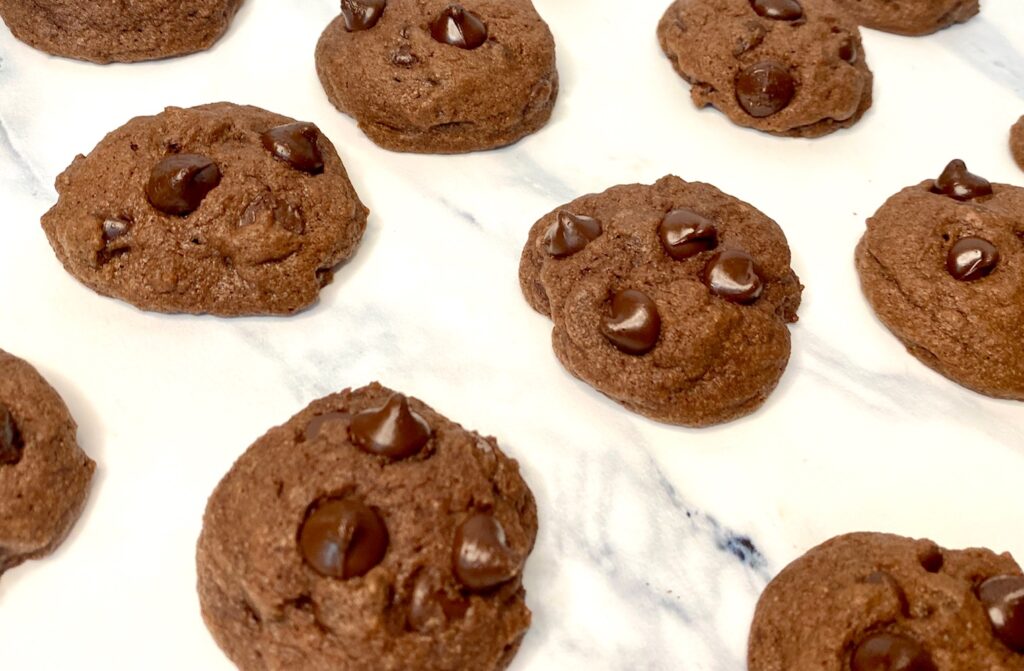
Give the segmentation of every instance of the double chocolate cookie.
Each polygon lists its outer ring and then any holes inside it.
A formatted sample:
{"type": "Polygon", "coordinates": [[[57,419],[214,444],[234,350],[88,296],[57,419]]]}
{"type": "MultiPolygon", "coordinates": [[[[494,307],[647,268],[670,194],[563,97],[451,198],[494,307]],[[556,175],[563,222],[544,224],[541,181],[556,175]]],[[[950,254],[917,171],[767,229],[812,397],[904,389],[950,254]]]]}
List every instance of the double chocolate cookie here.
{"type": "Polygon", "coordinates": [[[24,561],[42,557],[54,551],[65,538],[81,513],[86,501],[95,465],[78,446],[76,440],[77,427],[62,399],[30,364],[0,349],[0,574],[24,561]]]}
{"type": "Polygon", "coordinates": [[[959,22],[965,22],[979,12],[979,0],[905,0],[898,2],[891,0],[835,0],[842,10],[846,12],[856,21],[864,26],[888,32],[912,36],[930,34],[959,22]]]}
{"type": "Polygon", "coordinates": [[[327,27],[316,48],[317,72],[329,99],[339,110],[355,118],[362,130],[379,146],[400,152],[457,153],[507,146],[547,124],[558,93],[554,38],[530,0],[466,0],[460,5],[443,0],[341,0],[341,15],[327,27]]]}
{"type": "Polygon", "coordinates": [[[936,371],[970,389],[995,397],[1024,400],[1024,341],[1019,337],[1024,315],[1024,188],[990,182],[969,172],[962,160],[953,160],[937,179],[906,188],[891,197],[867,223],[867,229],[856,250],[856,263],[864,293],[882,322],[901,340],[911,354],[936,371]]]}
{"type": "Polygon", "coordinates": [[[516,465],[495,443],[448,420],[417,400],[373,384],[319,399],[283,425],[270,430],[242,455],[210,497],[197,550],[199,596],[205,621],[220,646],[242,671],[308,669],[403,671],[496,671],[510,664],[531,621],[520,572],[538,533],[535,502],[516,465]]]}
{"type": "Polygon", "coordinates": [[[362,205],[332,144],[312,123],[301,122],[254,107],[220,103],[188,109],[170,108],[156,116],[135,118],[103,139],[88,156],[78,156],[56,182],[59,200],[41,221],[56,254],[69,273],[97,292],[127,301],[145,310],[232,315],[292,313],[316,301],[319,290],[331,280],[333,267],[353,254],[365,227],[368,210],[362,205]]]}
{"type": "Polygon", "coordinates": [[[802,287],[791,268],[787,240],[777,224],[755,208],[706,184],[686,182],[671,175],[651,185],[616,186],[602,193],[583,196],[547,214],[533,225],[521,258],[519,282],[530,306],[554,320],[553,347],[560,361],[572,373],[631,410],[660,421],[691,426],[705,426],[740,417],[758,408],[778,383],[791,353],[787,323],[796,322],[802,287]]]}
{"type": "Polygon", "coordinates": [[[929,541],[877,533],[854,533],[833,538],[791,563],[767,586],[758,603],[749,638],[748,671],[955,671],[978,670],[1021,671],[1024,667],[1024,578],[1010,554],[998,555],[986,549],[946,550],[929,541]]]}
{"type": "Polygon", "coordinates": [[[17,38],[38,49],[54,55],[101,63],[142,61],[181,55],[208,49],[226,30],[243,0],[133,0],[129,2],[80,2],[76,0],[0,0],[0,15],[17,38]]]}
{"type": "Polygon", "coordinates": [[[677,0],[667,9],[658,27],[659,42],[678,73],[691,85],[691,96],[696,107],[715,106],[736,124],[782,136],[817,137],[854,124],[871,106],[873,76],[867,65],[858,27],[828,0],[677,0]]]}
{"type": "Polygon", "coordinates": [[[1024,115],[1018,121],[1011,129],[1010,136],[1010,148],[1014,159],[1019,166],[1024,170],[1024,115]]]}

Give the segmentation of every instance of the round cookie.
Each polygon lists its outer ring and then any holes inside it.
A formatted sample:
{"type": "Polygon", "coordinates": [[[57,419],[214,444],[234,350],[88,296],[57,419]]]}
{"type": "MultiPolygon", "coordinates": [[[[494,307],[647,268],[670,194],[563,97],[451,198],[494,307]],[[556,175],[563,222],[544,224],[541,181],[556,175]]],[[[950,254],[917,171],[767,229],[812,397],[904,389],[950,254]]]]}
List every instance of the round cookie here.
{"type": "Polygon", "coordinates": [[[670,175],[652,185],[616,186],[602,193],[583,196],[543,216],[531,229],[520,263],[520,284],[530,306],[554,320],[552,339],[556,356],[569,371],[629,409],[659,421],[696,427],[720,423],[748,414],[761,405],[777,384],[789,360],[790,338],[787,323],[796,322],[802,287],[790,266],[790,251],[779,225],[753,207],[704,183],[689,183],[670,175]]]}
{"type": "Polygon", "coordinates": [[[1019,567],[1009,554],[998,555],[986,549],[946,550],[929,541],[878,533],[851,533],[827,541],[791,563],[768,585],[757,604],[748,645],[748,671],[962,671],[968,669],[1019,671],[1024,667],[1024,581],[1019,567]]]}
{"type": "Polygon", "coordinates": [[[494,440],[463,429],[419,401],[375,384],[322,398],[258,440],[238,460],[210,497],[197,550],[198,587],[204,620],[220,646],[241,671],[297,669],[459,671],[504,669],[511,662],[531,621],[520,572],[538,533],[536,505],[515,461],[505,455],[494,440]]]}
{"type": "Polygon", "coordinates": [[[29,363],[0,349],[0,574],[26,560],[40,558],[53,552],[65,538],[80,515],[85,504],[95,465],[78,446],[76,440],[77,427],[62,399],[29,363]]]}
{"type": "Polygon", "coordinates": [[[1011,129],[1010,136],[1010,148],[1014,159],[1019,166],[1024,170],[1024,115],[1018,121],[1011,129]]]}
{"type": "Polygon", "coordinates": [[[900,3],[889,0],[835,0],[842,10],[863,26],[888,32],[911,36],[925,35],[968,20],[979,12],[979,0],[904,0],[900,3]]]}
{"type": "Polygon", "coordinates": [[[710,105],[724,113],[735,124],[782,136],[814,138],[855,124],[871,106],[873,76],[867,65],[858,27],[828,0],[676,0],[663,15],[657,31],[661,47],[683,79],[691,84],[691,97],[698,109],[710,105]]]}
{"type": "Polygon", "coordinates": [[[79,2],[75,0],[0,0],[0,15],[16,37],[31,46],[54,55],[101,63],[144,61],[186,54],[208,49],[226,30],[243,0],[133,0],[129,2],[79,2]]]}
{"type": "Polygon", "coordinates": [[[969,172],[962,161],[952,161],[937,180],[929,180],[904,189],[889,199],[867,223],[867,229],[856,250],[856,264],[865,296],[883,323],[924,364],[964,386],[990,396],[1024,401],[1024,346],[1019,331],[1024,319],[1024,244],[1024,188],[991,183],[969,172]]]}
{"type": "Polygon", "coordinates": [[[314,126],[254,107],[218,103],[189,109],[169,108],[157,116],[136,118],[105,137],[88,156],[78,156],[56,181],[59,201],[41,220],[51,245],[68,272],[98,293],[118,298],[143,309],[164,312],[210,313],[225,316],[292,313],[315,302],[320,289],[332,279],[332,268],[352,254],[364,231],[368,212],[357,197],[341,161],[329,140],[314,126]]]}
{"type": "Polygon", "coordinates": [[[442,0],[341,0],[342,14],[326,28],[316,48],[317,72],[329,99],[340,111],[355,118],[363,132],[381,147],[396,151],[432,153],[460,153],[506,146],[540,129],[549,120],[558,92],[554,39],[530,0],[465,0],[461,5],[442,0]]]}

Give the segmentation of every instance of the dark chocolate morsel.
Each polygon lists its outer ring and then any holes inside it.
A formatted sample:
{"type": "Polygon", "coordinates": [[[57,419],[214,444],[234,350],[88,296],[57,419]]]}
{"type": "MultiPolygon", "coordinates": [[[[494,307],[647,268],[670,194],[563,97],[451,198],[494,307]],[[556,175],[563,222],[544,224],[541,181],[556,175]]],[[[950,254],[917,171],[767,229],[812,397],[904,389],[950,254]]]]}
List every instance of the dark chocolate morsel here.
{"type": "Polygon", "coordinates": [[[4,404],[0,402],[0,466],[17,464],[21,458],[24,445],[20,432],[12,414],[4,404]]]}
{"type": "Polygon", "coordinates": [[[717,227],[711,221],[692,210],[687,208],[680,208],[671,211],[665,215],[660,224],[658,230],[659,237],[664,248],[671,257],[677,260],[684,260],[692,257],[702,252],[714,249],[718,243],[717,227]]]}
{"type": "Polygon", "coordinates": [[[876,633],[870,635],[861,641],[854,650],[850,664],[851,671],[938,671],[930,655],[919,643],[905,636],[888,633],[876,633]]]}
{"type": "Polygon", "coordinates": [[[654,348],[660,336],[661,320],[656,304],[649,296],[638,290],[628,289],[614,293],[612,297],[609,314],[601,321],[601,331],[605,338],[621,351],[633,355],[643,355],[654,348]]]}
{"type": "Polygon", "coordinates": [[[117,217],[107,217],[102,224],[102,236],[104,243],[109,243],[117,240],[128,234],[132,224],[132,222],[123,218],[117,217]]]}
{"type": "Polygon", "coordinates": [[[352,32],[366,30],[374,27],[381,17],[387,4],[386,0],[341,0],[341,14],[347,31],[352,32]]]}
{"type": "Polygon", "coordinates": [[[455,590],[446,590],[446,578],[437,568],[425,567],[418,572],[414,579],[407,617],[410,628],[415,631],[424,632],[443,627],[448,621],[457,620],[464,617],[469,607],[469,602],[455,590]]]}
{"type": "Polygon", "coordinates": [[[998,639],[1008,647],[1019,653],[1024,653],[1024,577],[1005,575],[990,578],[983,582],[978,589],[978,595],[992,624],[993,632],[998,639]]]}
{"type": "Polygon", "coordinates": [[[457,4],[451,4],[440,13],[430,24],[431,35],[436,41],[468,50],[475,49],[486,42],[488,35],[487,26],[479,16],[457,4]]]}
{"type": "Polygon", "coordinates": [[[508,546],[505,531],[500,523],[493,515],[486,513],[475,513],[464,522],[457,530],[453,546],[453,567],[456,578],[470,590],[481,591],[492,588],[514,578],[521,570],[522,560],[508,546]]]}
{"type": "Polygon", "coordinates": [[[758,15],[770,19],[786,21],[795,21],[803,18],[803,10],[801,4],[796,0],[751,0],[751,4],[754,10],[758,15]]]}
{"type": "Polygon", "coordinates": [[[737,101],[746,112],[756,118],[767,117],[777,113],[789,105],[796,92],[796,83],[789,71],[784,65],[774,61],[762,61],[740,71],[737,75],[735,85],[737,101]]]}
{"type": "Polygon", "coordinates": [[[324,166],[323,157],[318,144],[321,134],[318,128],[313,124],[306,122],[296,122],[272,128],[261,135],[262,142],[265,148],[277,158],[288,163],[295,169],[313,174],[322,173],[324,166]]]}
{"type": "Polygon", "coordinates": [[[946,266],[949,273],[957,280],[967,282],[978,280],[987,276],[998,266],[1000,255],[997,248],[987,240],[976,237],[966,237],[958,240],[950,249],[947,255],[946,266]]]}
{"type": "Polygon", "coordinates": [[[317,415],[310,419],[305,428],[302,435],[303,440],[310,441],[316,440],[322,431],[324,425],[333,422],[346,422],[351,416],[347,413],[336,411],[330,411],[323,414],[317,415]]]}
{"type": "Polygon", "coordinates": [[[329,499],[316,503],[303,522],[299,535],[299,547],[305,561],[315,572],[327,577],[346,579],[363,576],[383,560],[390,542],[387,528],[377,511],[355,500],[347,499],[329,499]]]}
{"type": "Polygon", "coordinates": [[[991,183],[985,179],[968,171],[965,162],[959,159],[955,159],[948,164],[939,177],[933,183],[932,192],[942,194],[958,200],[963,201],[993,194],[991,183]]]}
{"type": "Polygon", "coordinates": [[[550,225],[545,234],[544,239],[545,248],[550,255],[556,258],[563,258],[577,253],[602,234],[603,228],[599,220],[583,215],[577,215],[564,210],[557,213],[556,221],[550,225]]]}
{"type": "Polygon", "coordinates": [[[731,302],[747,305],[756,301],[763,293],[763,282],[757,271],[754,261],[747,253],[737,250],[725,250],[716,254],[705,267],[704,276],[705,282],[711,293],[731,302]]]}
{"type": "Polygon", "coordinates": [[[183,216],[196,210],[208,193],[221,182],[221,173],[217,165],[208,157],[197,154],[175,154],[165,158],[152,168],[145,190],[148,200],[155,209],[170,215],[183,216]]]}
{"type": "Polygon", "coordinates": [[[402,459],[415,455],[425,446],[431,435],[431,428],[425,419],[410,408],[407,397],[397,393],[390,397],[382,407],[370,409],[353,415],[348,432],[354,444],[365,452],[394,459],[402,459]]]}

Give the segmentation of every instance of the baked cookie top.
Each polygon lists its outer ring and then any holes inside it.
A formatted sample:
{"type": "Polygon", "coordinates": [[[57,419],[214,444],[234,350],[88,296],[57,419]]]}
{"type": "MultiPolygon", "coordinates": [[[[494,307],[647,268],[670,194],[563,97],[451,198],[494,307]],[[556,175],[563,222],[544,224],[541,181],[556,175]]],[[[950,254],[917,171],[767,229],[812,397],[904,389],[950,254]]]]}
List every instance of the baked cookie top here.
{"type": "Polygon", "coordinates": [[[840,7],[863,26],[885,31],[912,36],[929,34],[959,22],[965,22],[979,12],[979,0],[905,0],[901,3],[890,0],[835,0],[840,7]]]}
{"type": "Polygon", "coordinates": [[[68,272],[99,293],[124,300],[142,309],[164,312],[210,313],[224,316],[292,313],[315,302],[320,288],[330,281],[333,267],[352,254],[362,236],[368,212],[357,197],[341,161],[329,140],[313,125],[252,107],[218,103],[189,109],[169,108],[157,116],[136,118],[105,137],[88,156],[78,156],[56,181],[59,201],[41,220],[48,239],[68,272]]]}

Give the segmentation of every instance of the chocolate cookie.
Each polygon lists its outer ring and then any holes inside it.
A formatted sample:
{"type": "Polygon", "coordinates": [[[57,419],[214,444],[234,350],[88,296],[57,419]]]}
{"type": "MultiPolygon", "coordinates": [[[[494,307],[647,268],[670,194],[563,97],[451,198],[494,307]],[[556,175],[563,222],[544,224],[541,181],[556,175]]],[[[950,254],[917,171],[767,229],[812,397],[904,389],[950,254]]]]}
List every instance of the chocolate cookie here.
{"type": "Polygon", "coordinates": [[[121,299],[145,310],[225,315],[288,314],[310,305],[332,277],[332,267],[351,256],[365,228],[367,210],[359,200],[332,144],[315,126],[256,108],[219,103],[189,109],[169,108],[157,116],[135,118],[103,139],[88,156],[78,156],[56,182],[59,201],[42,219],[42,225],[60,261],[71,274],[99,293],[121,299]]]}
{"type": "Polygon", "coordinates": [[[1024,115],[1018,121],[1011,129],[1010,136],[1010,148],[1014,159],[1019,166],[1024,170],[1024,115]]]}
{"type": "Polygon", "coordinates": [[[76,441],[76,425],[59,395],[30,364],[0,349],[0,574],[26,560],[39,558],[51,553],[61,544],[80,515],[86,501],[95,465],[80,449],[76,441]]]}
{"type": "Polygon", "coordinates": [[[867,65],[858,27],[828,0],[676,0],[660,20],[658,31],[659,42],[678,73],[691,85],[691,96],[698,109],[710,105],[725,113],[734,123],[777,135],[814,138],[854,124],[871,106],[873,76],[867,65]]]}
{"type": "Polygon", "coordinates": [[[785,236],[777,224],[755,208],[704,183],[689,183],[670,175],[651,185],[616,186],[602,193],[583,196],[547,214],[533,225],[521,257],[520,284],[530,306],[554,320],[553,347],[560,361],[572,373],[631,410],[660,421],[691,426],[705,426],[740,417],[758,408],[778,383],[791,354],[787,323],[796,322],[802,287],[789,265],[790,255],[785,236]]]}
{"type": "Polygon", "coordinates": [[[836,0],[837,4],[855,20],[864,26],[888,32],[912,36],[930,34],[959,22],[965,22],[979,12],[979,0],[905,0],[901,2],[890,0],[836,0]]]}
{"type": "Polygon", "coordinates": [[[31,46],[54,55],[101,63],[142,61],[181,55],[208,49],[226,30],[243,0],[180,0],[174,3],[163,0],[133,0],[129,2],[79,2],[75,0],[0,0],[0,15],[16,37],[31,46]]]}
{"type": "Polygon", "coordinates": [[[461,5],[442,0],[341,0],[341,15],[326,28],[316,48],[317,72],[329,99],[339,110],[355,118],[362,130],[378,145],[397,152],[456,153],[488,149],[511,144],[547,124],[559,90],[552,34],[529,0],[467,0],[461,5]]]}
{"type": "Polygon", "coordinates": [[[1019,671],[1024,669],[1024,582],[1020,568],[1009,554],[998,555],[986,549],[946,550],[929,541],[877,533],[853,533],[831,539],[790,564],[766,588],[757,605],[749,640],[748,671],[955,671],[980,670],[1019,671]]]}
{"type": "Polygon", "coordinates": [[[520,572],[538,533],[534,497],[521,477],[517,463],[502,452],[493,438],[484,438],[444,418],[422,402],[373,384],[319,399],[283,425],[270,430],[242,455],[210,497],[198,546],[198,587],[204,620],[220,646],[242,671],[308,669],[403,671],[499,670],[510,664],[531,621],[520,572]]]}
{"type": "Polygon", "coordinates": [[[1024,400],[1024,342],[1020,337],[1020,327],[1024,320],[1024,303],[1021,299],[1024,269],[1024,188],[990,182],[967,171],[963,161],[953,160],[938,178],[909,187],[892,196],[867,223],[867,230],[856,249],[856,263],[864,293],[882,322],[901,340],[911,354],[936,371],[970,389],[995,397],[1024,400]]]}

